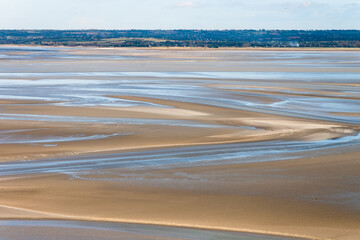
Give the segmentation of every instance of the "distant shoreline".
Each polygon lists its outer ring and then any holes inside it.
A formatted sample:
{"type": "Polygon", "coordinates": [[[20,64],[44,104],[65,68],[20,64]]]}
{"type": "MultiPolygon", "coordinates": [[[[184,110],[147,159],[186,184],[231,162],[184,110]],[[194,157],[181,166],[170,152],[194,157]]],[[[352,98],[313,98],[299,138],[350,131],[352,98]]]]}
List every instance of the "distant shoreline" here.
{"type": "Polygon", "coordinates": [[[0,30],[0,44],[19,44],[45,46],[102,47],[149,48],[180,48],[229,49],[250,49],[254,48],[267,49],[300,48],[342,48],[346,49],[355,48],[360,48],[360,30],[0,30]]]}
{"type": "Polygon", "coordinates": [[[224,50],[232,50],[255,51],[360,51],[360,48],[355,48],[333,47],[326,48],[316,47],[258,47],[221,47],[217,48],[201,47],[109,47],[87,46],[77,46],[55,45],[37,45],[15,44],[0,44],[0,47],[29,47],[60,48],[78,48],[101,49],[127,49],[150,50],[209,50],[213,51],[224,50]]]}

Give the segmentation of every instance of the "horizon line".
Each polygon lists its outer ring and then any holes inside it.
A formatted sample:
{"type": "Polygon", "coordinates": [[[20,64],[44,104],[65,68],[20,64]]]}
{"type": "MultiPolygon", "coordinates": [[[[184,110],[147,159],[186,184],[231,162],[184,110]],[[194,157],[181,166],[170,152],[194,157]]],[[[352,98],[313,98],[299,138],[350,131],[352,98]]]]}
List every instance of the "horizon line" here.
{"type": "Polygon", "coordinates": [[[44,28],[26,28],[22,29],[18,28],[10,29],[12,28],[0,28],[0,31],[181,31],[179,30],[186,31],[360,31],[360,29],[338,29],[340,28],[334,29],[265,29],[259,28],[261,29],[251,29],[253,28],[245,29],[237,29],[233,28],[225,29],[200,29],[202,28],[196,29],[197,28],[191,29],[184,28],[162,29],[155,29],[157,28],[151,29],[132,28],[126,29],[110,29],[103,28],[105,29],[97,28],[72,28],[66,29],[44,28]]]}

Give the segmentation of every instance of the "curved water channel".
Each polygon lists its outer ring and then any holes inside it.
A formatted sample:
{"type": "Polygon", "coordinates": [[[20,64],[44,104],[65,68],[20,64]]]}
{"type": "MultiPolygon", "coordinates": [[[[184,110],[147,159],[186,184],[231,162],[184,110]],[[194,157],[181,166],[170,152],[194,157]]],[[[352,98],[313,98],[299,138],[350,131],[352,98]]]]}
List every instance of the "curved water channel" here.
{"type": "MultiPolygon", "coordinates": [[[[200,70],[194,70],[188,65],[177,71],[171,63],[182,62],[182,57],[162,60],[173,71],[165,71],[156,65],[154,72],[149,68],[137,70],[130,62],[143,62],[161,61],[160,57],[145,54],[140,50],[117,52],[82,52],[78,49],[64,48],[8,48],[0,47],[0,121],[3,126],[0,130],[0,146],[4,148],[0,166],[0,177],[11,176],[57,173],[81,180],[122,181],[127,176],[111,174],[107,176],[107,170],[162,169],[169,168],[277,161],[313,157],[358,150],[360,141],[360,75],[358,68],[360,57],[358,53],[348,52],[274,52],[221,51],[215,54],[215,60],[211,59],[209,53],[194,55],[193,60],[200,70]],[[169,132],[169,140],[177,138],[169,129],[188,133],[189,138],[169,145],[159,144],[167,140],[160,136],[158,145],[144,145],[137,151],[124,148],[119,151],[119,146],[134,136],[151,137],[158,132],[169,132]],[[210,131],[229,131],[223,136],[217,132],[206,134],[193,145],[193,139],[197,137],[195,130],[204,129],[210,131]],[[90,151],[76,152],[77,144],[82,147],[88,142],[100,146],[94,153],[90,151]],[[98,142],[120,138],[113,148],[102,149],[98,142]],[[47,151],[44,157],[28,157],[24,160],[18,157],[37,151],[47,151]],[[273,119],[277,117],[298,125],[285,126],[273,119]],[[239,142],[230,132],[239,130],[239,142]],[[268,137],[264,139],[250,137],[261,136],[259,132],[268,137]],[[204,71],[206,64],[212,64],[208,71],[204,71]],[[6,148],[19,149],[5,153],[6,148]],[[104,177],[91,178],[96,173],[104,177]],[[255,118],[260,118],[262,122],[251,121],[255,118]],[[195,104],[196,109],[185,104],[195,104]],[[203,63],[203,58],[208,59],[209,63],[203,63]],[[244,113],[251,113],[249,117],[244,117],[244,113]],[[70,151],[67,143],[74,146],[70,151]],[[217,141],[209,141],[216,136],[217,141]],[[248,70],[235,71],[239,68],[248,70]],[[60,124],[62,129],[55,129],[60,124]]],[[[129,235],[129,239],[196,239],[284,239],[279,237],[270,237],[224,232],[144,225],[87,222],[2,220],[0,224],[1,239],[47,239],[38,236],[39,231],[61,233],[69,239],[91,239],[98,234],[105,234],[103,239],[115,239],[112,233],[129,235]],[[78,237],[71,236],[73,228],[78,230],[78,237]]],[[[142,179],[139,175],[127,178],[142,179]]]]}

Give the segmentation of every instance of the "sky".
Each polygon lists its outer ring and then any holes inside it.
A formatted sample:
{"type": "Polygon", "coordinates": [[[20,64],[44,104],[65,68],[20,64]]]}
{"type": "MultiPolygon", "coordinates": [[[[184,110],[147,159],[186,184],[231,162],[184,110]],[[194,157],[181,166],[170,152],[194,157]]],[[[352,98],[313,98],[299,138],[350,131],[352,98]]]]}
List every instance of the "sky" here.
{"type": "Polygon", "coordinates": [[[55,0],[0,0],[0,29],[356,29],[360,29],[360,0],[55,0]]]}

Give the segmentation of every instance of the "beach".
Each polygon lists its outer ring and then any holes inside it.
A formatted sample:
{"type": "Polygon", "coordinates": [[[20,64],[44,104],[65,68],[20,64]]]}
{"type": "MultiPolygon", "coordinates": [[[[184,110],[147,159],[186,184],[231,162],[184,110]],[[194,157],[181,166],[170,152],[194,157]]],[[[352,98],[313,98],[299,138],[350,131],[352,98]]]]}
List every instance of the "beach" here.
{"type": "Polygon", "coordinates": [[[62,237],[68,239],[91,239],[98,234],[113,239],[182,239],[233,239],[248,239],[250,233],[251,239],[360,239],[360,161],[360,51],[328,51],[316,49],[311,51],[247,49],[136,49],[3,46],[0,51],[0,228],[6,239],[25,239],[19,232],[20,228],[36,239],[44,239],[61,225],[65,230],[62,237]],[[196,231],[208,231],[203,238],[196,235],[196,231]],[[40,228],[44,236],[35,236],[40,228]],[[73,231],[71,225],[80,226],[73,231]]]}

